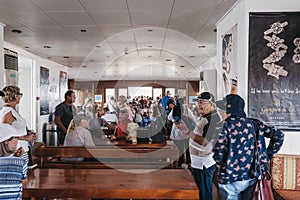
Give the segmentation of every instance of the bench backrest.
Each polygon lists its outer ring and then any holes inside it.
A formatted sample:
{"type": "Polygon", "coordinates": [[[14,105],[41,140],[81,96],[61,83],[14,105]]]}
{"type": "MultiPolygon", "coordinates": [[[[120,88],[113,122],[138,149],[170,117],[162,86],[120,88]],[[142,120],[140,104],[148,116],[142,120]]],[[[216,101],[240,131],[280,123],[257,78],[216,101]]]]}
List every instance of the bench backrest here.
{"type": "Polygon", "coordinates": [[[81,147],[77,146],[67,147],[52,147],[42,146],[36,149],[35,156],[38,158],[39,166],[43,168],[49,167],[54,168],[113,168],[117,167],[122,168],[172,168],[176,167],[174,163],[178,156],[178,150],[175,145],[153,144],[134,145],[127,144],[125,145],[104,145],[93,147],[81,147]],[[61,161],[61,158],[77,158],[94,159],[94,162],[89,162],[61,161]]]}

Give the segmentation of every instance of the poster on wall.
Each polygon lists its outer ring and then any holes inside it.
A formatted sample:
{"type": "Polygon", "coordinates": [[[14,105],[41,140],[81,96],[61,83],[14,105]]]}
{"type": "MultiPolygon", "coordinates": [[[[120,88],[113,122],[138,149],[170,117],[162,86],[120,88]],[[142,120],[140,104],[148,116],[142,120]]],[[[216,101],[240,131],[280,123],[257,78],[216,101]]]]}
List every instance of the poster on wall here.
{"type": "Polygon", "coordinates": [[[49,84],[50,86],[49,77],[49,69],[45,68],[41,66],[40,69],[40,115],[45,115],[49,114],[49,84]]]}
{"type": "Polygon", "coordinates": [[[59,98],[62,103],[65,99],[64,100],[64,95],[68,88],[67,81],[67,72],[60,71],[59,82],[59,98]]]}
{"type": "Polygon", "coordinates": [[[223,92],[224,96],[231,93],[231,94],[235,94],[237,91],[237,24],[235,24],[232,28],[222,35],[222,70],[223,88],[223,92]]]}
{"type": "Polygon", "coordinates": [[[275,125],[285,129],[299,129],[300,127],[300,49],[300,12],[286,12],[284,13],[250,13],[249,31],[249,41],[248,94],[248,113],[250,117],[258,118],[270,125],[275,125]]]}

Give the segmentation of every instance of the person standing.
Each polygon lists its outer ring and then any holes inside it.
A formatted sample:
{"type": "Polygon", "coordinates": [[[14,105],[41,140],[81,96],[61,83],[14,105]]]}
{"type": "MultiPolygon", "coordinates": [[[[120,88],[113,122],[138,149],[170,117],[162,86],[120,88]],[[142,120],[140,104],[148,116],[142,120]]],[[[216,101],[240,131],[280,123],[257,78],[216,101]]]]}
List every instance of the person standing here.
{"type": "Polygon", "coordinates": [[[75,106],[72,104],[74,103],[76,98],[75,95],[74,91],[70,90],[69,90],[65,93],[64,98],[65,98],[64,102],[61,103],[55,107],[55,124],[57,125],[58,141],[59,145],[63,145],[64,143],[65,135],[67,134],[67,130],[70,123],[73,118],[73,117],[77,115],[77,110],[75,106]]]}
{"type": "Polygon", "coordinates": [[[269,162],[275,153],[279,151],[283,143],[284,135],[282,131],[273,127],[265,125],[264,123],[259,120],[246,117],[244,110],[244,100],[239,95],[233,94],[229,94],[222,100],[215,103],[221,109],[226,111],[227,116],[218,130],[219,135],[213,151],[214,151],[214,156],[219,172],[218,178],[219,186],[219,195],[221,200],[230,199],[234,200],[243,199],[247,200],[252,198],[253,189],[256,181],[260,174],[264,174],[268,169],[269,162]],[[265,138],[270,138],[269,146],[266,149],[265,138]]]}
{"type": "Polygon", "coordinates": [[[213,149],[215,138],[215,128],[216,124],[221,120],[215,108],[215,103],[214,97],[211,93],[207,92],[202,92],[198,97],[198,107],[201,117],[197,120],[197,124],[194,130],[189,132],[190,136],[189,149],[190,153],[192,170],[195,181],[199,189],[199,193],[200,199],[212,200],[212,188],[213,176],[216,169],[216,164],[213,158],[213,149]]]}
{"type": "Polygon", "coordinates": [[[20,148],[25,152],[21,155],[26,161],[28,164],[29,160],[29,142],[33,142],[36,138],[36,134],[33,132],[28,130],[27,127],[27,123],[26,121],[20,114],[17,110],[17,106],[20,102],[21,98],[24,95],[20,92],[20,88],[16,86],[7,86],[2,89],[4,105],[0,111],[0,122],[3,123],[9,124],[13,127],[24,136],[19,137],[17,148],[20,149],[20,148]]]}

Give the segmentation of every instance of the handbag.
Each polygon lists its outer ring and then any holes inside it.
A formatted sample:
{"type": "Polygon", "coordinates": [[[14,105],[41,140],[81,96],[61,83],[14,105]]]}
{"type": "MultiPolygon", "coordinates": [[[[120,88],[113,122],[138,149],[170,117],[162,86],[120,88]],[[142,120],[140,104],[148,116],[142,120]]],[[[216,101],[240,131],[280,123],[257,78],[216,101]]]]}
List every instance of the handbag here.
{"type": "Polygon", "coordinates": [[[273,195],[271,182],[272,178],[269,172],[267,170],[266,174],[261,177],[261,179],[256,181],[253,193],[252,200],[274,200],[274,196],[273,195]]]}
{"type": "MultiPolygon", "coordinates": [[[[253,193],[252,198],[252,200],[274,200],[274,199],[271,182],[272,178],[272,177],[268,170],[265,174],[262,174],[261,167],[260,155],[258,154],[259,166],[261,179],[258,179],[255,184],[253,193]]],[[[257,139],[257,135],[256,135],[258,132],[254,121],[255,132],[254,136],[256,145],[256,150],[257,154],[258,152],[257,148],[258,144],[257,139]]]]}

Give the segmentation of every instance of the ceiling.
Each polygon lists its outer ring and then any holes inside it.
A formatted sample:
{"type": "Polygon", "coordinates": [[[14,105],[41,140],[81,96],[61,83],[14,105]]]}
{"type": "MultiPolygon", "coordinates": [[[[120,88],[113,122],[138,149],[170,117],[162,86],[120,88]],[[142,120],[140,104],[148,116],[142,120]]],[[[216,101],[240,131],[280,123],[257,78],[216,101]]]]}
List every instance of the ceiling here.
{"type": "Polygon", "coordinates": [[[0,22],[6,24],[4,40],[25,49],[44,58],[59,63],[68,67],[68,78],[80,81],[93,80],[199,80],[201,66],[216,55],[216,23],[238,0],[0,0],[0,22]],[[11,32],[19,29],[21,33],[11,32]]]}

